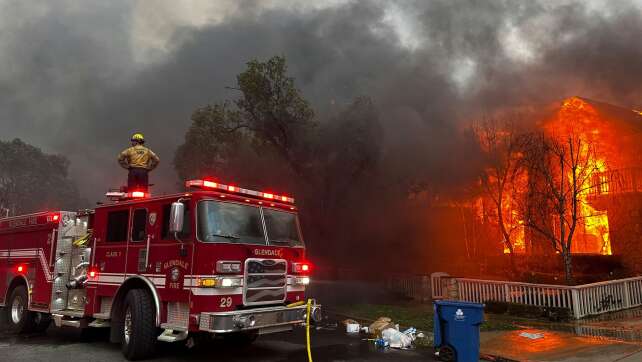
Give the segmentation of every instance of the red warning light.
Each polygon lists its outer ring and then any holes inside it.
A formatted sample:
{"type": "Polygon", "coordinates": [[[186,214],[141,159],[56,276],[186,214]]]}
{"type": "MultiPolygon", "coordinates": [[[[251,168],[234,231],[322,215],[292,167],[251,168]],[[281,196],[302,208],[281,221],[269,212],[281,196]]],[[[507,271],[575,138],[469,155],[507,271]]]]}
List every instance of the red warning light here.
{"type": "Polygon", "coordinates": [[[246,195],[250,195],[253,197],[257,197],[292,204],[296,203],[293,198],[268,192],[263,192],[241,188],[240,187],[227,184],[222,184],[212,181],[200,179],[196,179],[194,180],[189,180],[185,182],[185,186],[189,188],[210,189],[217,189],[225,192],[246,195]]]}
{"type": "Polygon", "coordinates": [[[144,192],[140,191],[133,191],[131,194],[132,197],[135,198],[144,198],[146,196],[144,192]]]}
{"type": "Polygon", "coordinates": [[[295,273],[300,273],[305,274],[310,272],[312,268],[311,264],[309,263],[293,263],[292,271],[295,273]]]}
{"type": "Polygon", "coordinates": [[[18,265],[16,269],[18,273],[22,273],[26,272],[26,266],[24,265],[18,265]]]}
{"type": "Polygon", "coordinates": [[[57,214],[56,214],[52,216],[52,220],[54,221],[58,221],[60,216],[57,214]]]}

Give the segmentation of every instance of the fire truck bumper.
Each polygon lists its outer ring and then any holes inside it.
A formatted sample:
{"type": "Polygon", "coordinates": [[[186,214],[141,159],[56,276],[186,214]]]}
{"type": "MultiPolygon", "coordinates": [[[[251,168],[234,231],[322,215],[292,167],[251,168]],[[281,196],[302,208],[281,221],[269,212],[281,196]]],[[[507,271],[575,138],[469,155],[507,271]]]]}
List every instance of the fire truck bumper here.
{"type": "MultiPolygon", "coordinates": [[[[294,325],[298,325],[304,323],[306,318],[306,305],[288,308],[283,306],[224,312],[205,312],[200,314],[199,326],[199,330],[214,333],[227,333],[250,330],[258,330],[259,334],[265,334],[283,331],[291,329],[294,325]]],[[[320,321],[321,317],[321,306],[314,304],[311,309],[311,320],[320,321]]]]}

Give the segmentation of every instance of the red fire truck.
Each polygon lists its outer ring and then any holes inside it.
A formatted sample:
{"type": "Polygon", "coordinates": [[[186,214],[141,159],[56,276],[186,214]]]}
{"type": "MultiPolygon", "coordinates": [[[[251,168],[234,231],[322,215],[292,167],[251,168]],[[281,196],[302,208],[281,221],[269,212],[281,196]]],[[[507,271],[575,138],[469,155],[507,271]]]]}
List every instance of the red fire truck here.
{"type": "MultiPolygon", "coordinates": [[[[187,191],[180,194],[152,197],[145,192],[107,193],[113,200],[90,210],[45,212],[0,219],[0,306],[4,307],[10,329],[17,333],[47,329],[52,319],[56,325],[83,328],[111,327],[110,340],[120,344],[127,359],[141,359],[152,355],[156,341],[173,342],[187,339],[189,335],[217,335],[252,342],[258,335],[289,330],[303,323],[306,317],[305,288],[310,281],[311,265],[307,262],[294,199],[288,196],[250,190],[209,180],[186,181],[187,191]]],[[[320,306],[314,304],[309,315],[314,320],[320,317],[320,306]]]]}

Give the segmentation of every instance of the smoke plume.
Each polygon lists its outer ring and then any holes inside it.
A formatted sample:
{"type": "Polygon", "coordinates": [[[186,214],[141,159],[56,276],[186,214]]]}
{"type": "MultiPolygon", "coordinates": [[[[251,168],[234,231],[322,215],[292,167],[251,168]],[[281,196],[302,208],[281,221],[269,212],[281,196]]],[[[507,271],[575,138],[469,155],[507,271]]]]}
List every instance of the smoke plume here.
{"type": "Polygon", "coordinates": [[[447,185],[469,176],[475,149],[460,131],[462,122],[507,108],[539,105],[576,95],[633,107],[642,93],[637,75],[642,73],[642,47],[638,46],[642,27],[642,4],[638,1],[528,1],[329,1],[314,5],[304,0],[188,2],[162,1],[37,1],[0,0],[0,135],[3,140],[19,137],[49,152],[64,154],[72,161],[71,171],[85,197],[97,200],[106,188],[120,185],[125,179],[114,158],[133,132],[143,132],[163,162],[152,178],[157,192],[173,190],[177,180],[170,161],[189,124],[189,116],[196,107],[238,96],[228,88],[249,59],[285,55],[297,84],[322,118],[337,112],[358,96],[370,96],[379,109],[384,135],[381,148],[384,169],[447,185]]]}

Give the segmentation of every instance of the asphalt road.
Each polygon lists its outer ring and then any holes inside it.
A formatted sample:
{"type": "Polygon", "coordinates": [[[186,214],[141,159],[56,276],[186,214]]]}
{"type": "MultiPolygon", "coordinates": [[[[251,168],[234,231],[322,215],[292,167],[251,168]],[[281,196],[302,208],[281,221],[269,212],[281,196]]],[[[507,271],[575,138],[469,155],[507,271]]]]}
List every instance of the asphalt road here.
{"type": "MultiPolygon", "coordinates": [[[[69,362],[92,361],[124,361],[120,351],[120,346],[107,342],[107,333],[100,333],[89,338],[80,334],[78,330],[65,328],[61,329],[52,326],[45,334],[29,335],[10,335],[5,332],[0,332],[0,361],[38,361],[55,362],[60,361],[69,362]]],[[[295,331],[262,336],[250,346],[242,347],[228,345],[221,339],[216,339],[203,345],[189,349],[180,343],[169,344],[161,343],[154,361],[307,361],[304,328],[296,328],[295,331]]],[[[313,361],[428,361],[432,360],[429,350],[396,350],[392,349],[380,350],[367,341],[362,341],[360,336],[351,336],[338,329],[322,329],[311,332],[313,361]]]]}
{"type": "MultiPolygon", "coordinates": [[[[107,333],[96,333],[90,338],[84,336],[76,329],[50,327],[45,334],[29,335],[13,335],[7,334],[0,318],[0,361],[44,361],[49,362],[124,361],[118,344],[109,344],[107,333]]],[[[305,329],[296,327],[295,331],[261,336],[252,345],[240,347],[227,344],[221,339],[216,339],[203,345],[188,350],[183,343],[159,343],[159,347],[154,361],[306,361],[305,329]]],[[[433,361],[431,351],[423,349],[411,350],[377,349],[369,342],[360,340],[366,336],[351,336],[339,327],[311,331],[313,361],[433,361]]],[[[344,303],[377,302],[387,301],[387,297],[380,285],[361,282],[317,282],[310,287],[310,294],[323,302],[324,306],[344,303]]]]}

